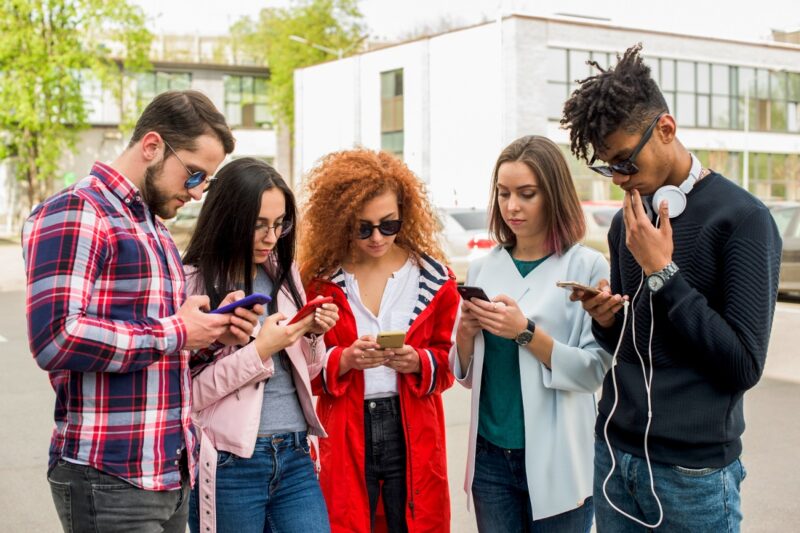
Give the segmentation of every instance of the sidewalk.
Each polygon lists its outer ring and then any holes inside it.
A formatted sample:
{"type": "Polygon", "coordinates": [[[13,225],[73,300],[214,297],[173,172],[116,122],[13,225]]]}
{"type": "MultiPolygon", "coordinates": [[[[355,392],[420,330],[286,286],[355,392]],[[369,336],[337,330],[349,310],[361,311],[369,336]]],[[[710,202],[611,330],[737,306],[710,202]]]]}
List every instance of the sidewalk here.
{"type": "Polygon", "coordinates": [[[25,291],[25,280],[24,265],[20,242],[6,239],[0,239],[0,292],[21,290],[25,291]]]}

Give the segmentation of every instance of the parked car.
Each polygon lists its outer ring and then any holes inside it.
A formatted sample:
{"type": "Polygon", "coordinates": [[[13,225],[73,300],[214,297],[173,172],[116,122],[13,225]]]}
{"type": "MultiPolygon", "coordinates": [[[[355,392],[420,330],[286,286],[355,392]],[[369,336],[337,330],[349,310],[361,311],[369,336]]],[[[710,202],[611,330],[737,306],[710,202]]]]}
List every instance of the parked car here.
{"type": "Polygon", "coordinates": [[[791,202],[781,202],[777,203],[769,203],[768,206],[775,221],[783,240],[783,245],[781,261],[779,284],[779,293],[800,293],[800,204],[791,202]]]}
{"type": "Polygon", "coordinates": [[[178,210],[176,217],[164,221],[172,236],[179,250],[182,254],[188,244],[195,227],[203,203],[202,201],[193,201],[178,210]]]}
{"type": "Polygon", "coordinates": [[[607,238],[608,232],[612,221],[616,213],[622,206],[621,202],[609,201],[585,201],[581,203],[585,218],[586,224],[586,234],[582,242],[586,245],[599,251],[609,260],[609,250],[607,238]]]}
{"type": "Polygon", "coordinates": [[[441,208],[439,212],[443,227],[442,232],[442,242],[444,250],[448,257],[448,263],[455,275],[459,283],[465,283],[469,262],[486,254],[497,244],[488,236],[488,221],[486,209],[472,208],[441,208]]]}

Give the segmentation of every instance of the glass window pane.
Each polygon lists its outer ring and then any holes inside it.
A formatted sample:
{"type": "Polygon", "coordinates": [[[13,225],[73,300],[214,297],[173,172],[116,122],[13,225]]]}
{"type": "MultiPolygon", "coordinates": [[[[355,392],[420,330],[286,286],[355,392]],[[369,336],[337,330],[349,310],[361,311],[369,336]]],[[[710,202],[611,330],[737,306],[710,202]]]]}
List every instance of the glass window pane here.
{"type": "Polygon", "coordinates": [[[546,54],[546,61],[547,81],[555,81],[564,82],[568,81],[567,66],[567,51],[563,49],[548,48],[546,54]]]}
{"type": "Polygon", "coordinates": [[[547,102],[548,118],[551,119],[560,120],[563,113],[563,107],[568,95],[567,94],[567,85],[558,83],[548,83],[546,96],[547,102]]]}
{"type": "Polygon", "coordinates": [[[255,94],[255,102],[265,104],[268,102],[267,83],[267,78],[255,78],[254,88],[255,94]]]}
{"type": "Polygon", "coordinates": [[[730,94],[730,68],[726,65],[713,65],[712,70],[712,89],[714,94],[722,95],[726,95],[730,94]]]}
{"type": "Polygon", "coordinates": [[[399,69],[394,72],[394,96],[402,96],[404,93],[404,83],[403,70],[399,69]]]}
{"type": "Polygon", "coordinates": [[[171,87],[176,90],[185,90],[190,89],[191,85],[191,74],[187,73],[182,74],[178,74],[171,87]]]}
{"type": "Polygon", "coordinates": [[[664,92],[663,95],[667,104],[669,110],[672,114],[676,114],[675,96],[675,92],[664,92]]]}
{"type": "Polygon", "coordinates": [[[731,124],[730,115],[730,98],[727,96],[712,96],[712,125],[716,128],[729,128],[731,124]]]}
{"type": "Polygon", "coordinates": [[[759,98],[768,98],[769,92],[769,79],[767,71],[764,69],[758,69],[756,73],[757,83],[756,89],[756,93],[759,98]]]}
{"type": "Polygon", "coordinates": [[[787,131],[794,132],[800,132],[800,105],[796,102],[790,102],[787,107],[787,131]]]}
{"type": "Polygon", "coordinates": [[[698,93],[708,94],[711,90],[710,79],[710,65],[707,63],[697,63],[697,89],[698,93]]]}
{"type": "Polygon", "coordinates": [[[755,73],[753,69],[750,68],[738,67],[738,94],[742,96],[748,93],[751,97],[755,95],[755,73]]]}
{"type": "Polygon", "coordinates": [[[694,126],[696,122],[695,109],[695,95],[693,94],[679,93],[677,97],[677,120],[680,125],[694,126]]]}
{"type": "Polygon", "coordinates": [[[662,91],[675,91],[675,63],[673,60],[663,59],[661,61],[661,85],[662,91]]]}
{"type": "Polygon", "coordinates": [[[683,92],[690,92],[694,93],[695,89],[695,66],[693,62],[679,61],[677,63],[677,77],[678,91],[683,92]]]}
{"type": "Polygon", "coordinates": [[[787,95],[786,86],[786,77],[784,72],[770,72],[770,95],[773,100],[785,100],[787,95]]]}
{"type": "Polygon", "coordinates": [[[242,106],[238,103],[228,103],[225,107],[225,117],[229,127],[236,127],[242,125],[242,106]]]}
{"type": "Polygon", "coordinates": [[[698,95],[697,100],[697,127],[709,127],[709,116],[710,112],[709,105],[709,97],[704,95],[698,95]]]}
{"type": "Polygon", "coordinates": [[[590,67],[586,63],[590,58],[589,52],[571,50],[569,53],[569,81],[581,80],[591,75],[590,67]]]}
{"type": "Polygon", "coordinates": [[[787,105],[785,101],[777,100],[770,101],[770,131],[786,131],[787,127],[787,105]]]}
{"type": "Polygon", "coordinates": [[[787,74],[787,99],[791,101],[800,102],[800,73],[792,72],[787,74]]]}

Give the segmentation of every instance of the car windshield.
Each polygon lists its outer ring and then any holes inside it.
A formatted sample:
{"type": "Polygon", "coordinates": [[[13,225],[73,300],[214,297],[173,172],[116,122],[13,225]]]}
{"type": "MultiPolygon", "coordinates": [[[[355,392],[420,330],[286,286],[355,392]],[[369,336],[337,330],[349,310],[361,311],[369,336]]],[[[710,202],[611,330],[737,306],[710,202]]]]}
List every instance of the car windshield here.
{"type": "Polygon", "coordinates": [[[779,231],[779,235],[784,235],[794,215],[795,209],[790,207],[791,208],[775,208],[771,209],[771,213],[774,219],[779,231]]]}
{"type": "Polygon", "coordinates": [[[595,221],[599,226],[604,227],[610,227],[612,221],[618,209],[614,208],[610,208],[608,209],[593,211],[592,215],[595,221]]]}
{"type": "Polygon", "coordinates": [[[476,210],[475,211],[455,212],[451,212],[450,215],[466,231],[475,230],[486,229],[488,226],[486,210],[476,210]]]}

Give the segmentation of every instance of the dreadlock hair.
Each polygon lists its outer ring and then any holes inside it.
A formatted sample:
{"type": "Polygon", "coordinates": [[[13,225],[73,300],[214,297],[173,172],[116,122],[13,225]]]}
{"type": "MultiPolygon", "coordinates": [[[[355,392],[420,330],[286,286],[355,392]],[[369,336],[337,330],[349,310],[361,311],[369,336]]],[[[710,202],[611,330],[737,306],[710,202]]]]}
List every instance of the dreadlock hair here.
{"type": "Polygon", "coordinates": [[[589,147],[595,155],[600,149],[608,149],[605,140],[609,135],[622,128],[629,133],[643,132],[648,122],[660,113],[670,111],[659,88],[650,75],[650,69],[639,55],[643,45],[639,43],[625,50],[622,58],[617,53],[617,65],[605,70],[594,61],[587,62],[600,73],[578,81],[579,86],[565,103],[561,125],[570,130],[570,149],[576,157],[590,163],[589,147]]]}

